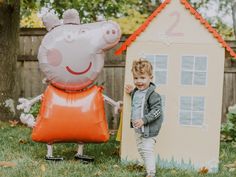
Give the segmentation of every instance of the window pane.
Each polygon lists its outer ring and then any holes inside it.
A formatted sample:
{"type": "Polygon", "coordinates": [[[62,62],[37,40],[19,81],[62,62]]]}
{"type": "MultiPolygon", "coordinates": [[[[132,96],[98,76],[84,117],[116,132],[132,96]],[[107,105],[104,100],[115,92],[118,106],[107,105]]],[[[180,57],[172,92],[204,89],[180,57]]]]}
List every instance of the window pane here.
{"type": "Polygon", "coordinates": [[[165,71],[156,71],[155,74],[155,83],[158,84],[166,84],[167,76],[167,72],[165,71]]]}
{"type": "Polygon", "coordinates": [[[152,63],[153,67],[155,66],[155,55],[147,55],[143,58],[145,58],[152,63]]]}
{"type": "Polygon", "coordinates": [[[192,115],[192,125],[203,125],[203,116],[204,116],[203,112],[193,112],[192,115]]]}
{"type": "Polygon", "coordinates": [[[179,123],[182,125],[191,125],[191,112],[185,112],[181,111],[180,114],[180,118],[179,123]]]}
{"type": "Polygon", "coordinates": [[[167,56],[159,55],[157,55],[156,58],[156,63],[155,68],[160,69],[167,69],[167,56]]]}
{"type": "Polygon", "coordinates": [[[191,99],[192,101],[191,97],[186,97],[182,96],[180,99],[180,109],[181,111],[186,110],[191,111],[192,104],[191,106],[192,103],[191,102],[191,99]]]}
{"type": "Polygon", "coordinates": [[[204,111],[204,97],[193,97],[193,111],[204,111]]]}
{"type": "Polygon", "coordinates": [[[195,72],[194,75],[194,85],[206,85],[206,72],[195,72]]]}
{"type": "Polygon", "coordinates": [[[182,59],[182,70],[193,70],[194,62],[194,57],[192,56],[183,56],[182,59]]]}
{"type": "Polygon", "coordinates": [[[205,57],[196,57],[195,60],[195,70],[206,71],[207,69],[207,58],[205,57]]]}
{"type": "Polygon", "coordinates": [[[181,84],[184,85],[192,85],[193,76],[193,72],[183,71],[181,73],[181,84]]]}

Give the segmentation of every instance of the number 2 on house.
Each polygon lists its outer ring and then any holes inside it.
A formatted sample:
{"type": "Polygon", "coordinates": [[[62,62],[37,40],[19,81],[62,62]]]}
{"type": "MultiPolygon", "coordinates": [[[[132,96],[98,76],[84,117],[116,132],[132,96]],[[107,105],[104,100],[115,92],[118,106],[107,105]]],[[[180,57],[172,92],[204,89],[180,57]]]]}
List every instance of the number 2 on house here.
{"type": "Polygon", "coordinates": [[[170,27],[166,30],[166,35],[169,36],[184,36],[184,33],[180,32],[176,32],[175,30],[177,25],[179,24],[180,18],[180,13],[176,11],[175,11],[171,13],[170,16],[171,18],[175,18],[174,22],[172,23],[170,27]]]}

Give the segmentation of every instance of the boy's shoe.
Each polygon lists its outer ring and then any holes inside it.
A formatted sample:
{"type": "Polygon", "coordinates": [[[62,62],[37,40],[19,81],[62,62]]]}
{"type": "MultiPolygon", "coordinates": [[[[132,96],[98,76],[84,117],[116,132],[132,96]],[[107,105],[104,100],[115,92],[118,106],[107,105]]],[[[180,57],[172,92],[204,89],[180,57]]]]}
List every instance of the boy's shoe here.
{"type": "Polygon", "coordinates": [[[87,162],[93,162],[94,160],[94,158],[86,155],[75,154],[77,155],[74,156],[76,160],[79,160],[87,162]]]}

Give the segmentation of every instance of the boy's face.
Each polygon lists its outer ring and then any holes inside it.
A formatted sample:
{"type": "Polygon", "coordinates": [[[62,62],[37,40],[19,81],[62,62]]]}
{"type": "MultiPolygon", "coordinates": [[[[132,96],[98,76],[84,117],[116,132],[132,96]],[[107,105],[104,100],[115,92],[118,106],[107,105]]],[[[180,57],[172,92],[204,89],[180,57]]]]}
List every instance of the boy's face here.
{"type": "Polygon", "coordinates": [[[144,74],[133,74],[134,85],[139,89],[137,90],[144,90],[149,87],[150,83],[152,79],[152,76],[151,76],[146,73],[144,74]]]}

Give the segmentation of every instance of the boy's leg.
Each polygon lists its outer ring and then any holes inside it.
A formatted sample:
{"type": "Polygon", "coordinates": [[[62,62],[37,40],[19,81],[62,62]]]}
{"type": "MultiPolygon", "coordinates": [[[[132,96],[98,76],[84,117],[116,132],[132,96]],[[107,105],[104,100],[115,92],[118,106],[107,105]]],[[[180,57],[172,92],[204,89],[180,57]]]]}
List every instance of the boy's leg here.
{"type": "Polygon", "coordinates": [[[137,133],[135,133],[136,137],[136,142],[138,150],[139,153],[144,162],[146,170],[148,175],[155,176],[156,170],[155,156],[154,149],[156,142],[155,137],[147,138],[145,138],[141,137],[141,135],[137,133]]]}
{"type": "Polygon", "coordinates": [[[136,142],[138,153],[139,151],[139,155],[140,155],[142,160],[144,161],[144,157],[142,152],[143,146],[143,144],[141,134],[140,134],[136,132],[135,133],[136,142]]]}
{"type": "Polygon", "coordinates": [[[153,137],[149,138],[143,138],[143,147],[142,152],[144,157],[144,161],[146,168],[147,174],[151,176],[155,176],[156,170],[156,160],[154,150],[156,142],[156,139],[153,137]]]}

